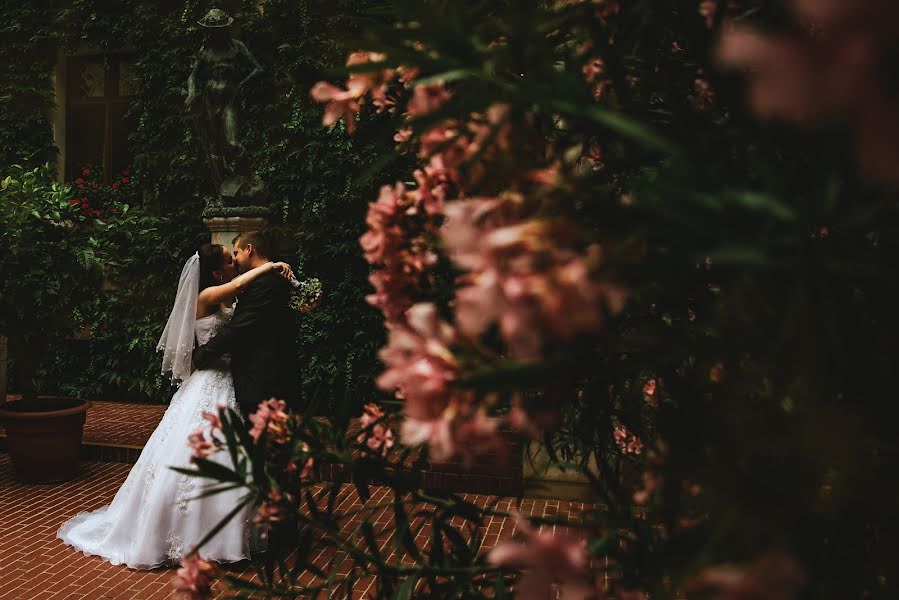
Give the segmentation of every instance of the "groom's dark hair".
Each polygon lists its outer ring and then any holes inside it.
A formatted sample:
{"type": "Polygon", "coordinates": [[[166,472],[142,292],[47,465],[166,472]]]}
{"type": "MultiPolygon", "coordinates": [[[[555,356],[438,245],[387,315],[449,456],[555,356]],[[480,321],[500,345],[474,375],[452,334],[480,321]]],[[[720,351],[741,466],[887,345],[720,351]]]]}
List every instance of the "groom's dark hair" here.
{"type": "Polygon", "coordinates": [[[233,240],[232,244],[237,246],[242,249],[248,245],[252,245],[257,255],[262,258],[270,259],[272,255],[271,251],[272,249],[268,238],[258,231],[249,231],[238,234],[233,240]]]}

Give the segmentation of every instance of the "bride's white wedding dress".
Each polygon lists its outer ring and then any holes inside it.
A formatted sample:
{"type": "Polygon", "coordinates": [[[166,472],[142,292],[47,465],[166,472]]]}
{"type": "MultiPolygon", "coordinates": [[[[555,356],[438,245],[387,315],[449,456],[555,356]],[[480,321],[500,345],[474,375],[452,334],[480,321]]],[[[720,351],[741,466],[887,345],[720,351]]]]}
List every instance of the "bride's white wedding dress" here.
{"type": "MultiPolygon", "coordinates": [[[[192,451],[188,444],[188,435],[207,423],[202,416],[204,411],[215,412],[220,405],[236,409],[235,393],[228,360],[224,358],[217,368],[196,371],[183,382],[133,468],[110,504],[90,513],[81,513],[64,523],[57,534],[61,540],[88,555],[97,555],[115,565],[123,564],[135,569],[149,569],[177,562],[236,506],[247,490],[236,489],[200,499],[190,500],[214,482],[177,473],[170,466],[189,467],[192,451]]],[[[233,562],[248,558],[256,543],[250,506],[234,518],[198,552],[204,559],[222,562],[233,562]]],[[[231,316],[234,309],[223,309],[217,313],[196,321],[196,337],[200,345],[206,343],[231,316]]],[[[218,452],[210,458],[230,467],[228,452],[218,452]]]]}

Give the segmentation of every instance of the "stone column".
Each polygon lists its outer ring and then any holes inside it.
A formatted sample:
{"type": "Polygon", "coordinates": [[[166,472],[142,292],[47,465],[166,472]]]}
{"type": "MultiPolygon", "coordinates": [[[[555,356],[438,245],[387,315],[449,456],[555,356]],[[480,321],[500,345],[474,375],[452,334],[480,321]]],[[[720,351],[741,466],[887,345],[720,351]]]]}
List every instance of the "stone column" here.
{"type": "Polygon", "coordinates": [[[234,238],[240,233],[262,230],[267,223],[267,218],[260,216],[207,216],[202,220],[211,233],[211,243],[216,244],[221,244],[230,250],[234,238]]]}

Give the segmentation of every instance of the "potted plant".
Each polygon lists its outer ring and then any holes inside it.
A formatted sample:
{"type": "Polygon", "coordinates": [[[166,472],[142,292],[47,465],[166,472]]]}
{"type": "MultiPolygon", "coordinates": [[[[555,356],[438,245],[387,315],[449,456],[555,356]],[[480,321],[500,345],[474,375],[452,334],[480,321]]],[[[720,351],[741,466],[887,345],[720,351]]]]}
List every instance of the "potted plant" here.
{"type": "Polygon", "coordinates": [[[23,398],[0,404],[0,420],[6,429],[7,441],[17,477],[25,482],[45,482],[65,480],[75,475],[86,412],[90,405],[88,400],[41,395],[37,375],[46,352],[74,329],[73,311],[97,289],[100,276],[100,265],[96,252],[99,246],[93,213],[84,210],[81,200],[73,197],[71,187],[54,182],[50,164],[32,169],[13,164],[0,180],[0,262],[0,334],[7,336],[9,351],[15,366],[15,380],[23,398]]]}

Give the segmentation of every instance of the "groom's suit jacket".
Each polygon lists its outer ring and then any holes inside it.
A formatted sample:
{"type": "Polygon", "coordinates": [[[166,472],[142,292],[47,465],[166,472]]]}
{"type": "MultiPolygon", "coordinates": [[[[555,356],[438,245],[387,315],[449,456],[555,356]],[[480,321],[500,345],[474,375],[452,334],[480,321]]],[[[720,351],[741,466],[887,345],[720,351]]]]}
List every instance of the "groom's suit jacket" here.
{"type": "Polygon", "coordinates": [[[194,363],[199,369],[207,368],[224,354],[231,353],[231,366],[237,403],[245,417],[254,412],[261,401],[274,397],[285,400],[290,407],[294,406],[296,381],[295,312],[288,307],[290,284],[276,273],[267,273],[250,283],[240,296],[231,321],[223,326],[211,340],[195,349],[192,355],[194,363]]]}

